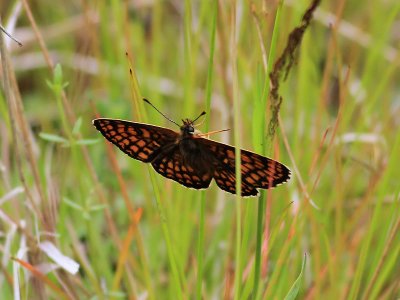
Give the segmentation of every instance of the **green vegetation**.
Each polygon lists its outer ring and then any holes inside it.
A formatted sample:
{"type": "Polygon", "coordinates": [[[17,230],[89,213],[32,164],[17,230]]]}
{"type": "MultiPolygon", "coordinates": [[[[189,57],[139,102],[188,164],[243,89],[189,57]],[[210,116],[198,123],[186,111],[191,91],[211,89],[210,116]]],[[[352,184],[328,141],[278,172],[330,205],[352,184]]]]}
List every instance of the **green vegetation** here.
{"type": "Polygon", "coordinates": [[[226,1],[135,1],[63,2],[23,0],[20,8],[16,0],[0,4],[2,26],[23,43],[21,47],[1,32],[0,153],[0,299],[391,299],[400,299],[400,106],[399,1],[323,1],[293,51],[291,70],[278,76],[280,107],[272,99],[270,74],[287,45],[290,33],[302,24],[302,18],[310,5],[309,1],[274,2],[226,1]],[[178,129],[141,100],[146,98],[175,121],[196,116],[205,109],[206,119],[198,128],[204,132],[230,128],[228,132],[216,134],[210,138],[261,153],[280,161],[293,171],[289,183],[261,193],[261,197],[242,198],[221,191],[214,182],[209,189],[202,191],[188,189],[157,174],[150,166],[130,158],[108,143],[90,123],[97,116],[130,120],[178,129]],[[68,257],[79,264],[79,271],[73,275],[75,265],[68,257]],[[272,118],[274,109],[280,113],[272,118]]]}

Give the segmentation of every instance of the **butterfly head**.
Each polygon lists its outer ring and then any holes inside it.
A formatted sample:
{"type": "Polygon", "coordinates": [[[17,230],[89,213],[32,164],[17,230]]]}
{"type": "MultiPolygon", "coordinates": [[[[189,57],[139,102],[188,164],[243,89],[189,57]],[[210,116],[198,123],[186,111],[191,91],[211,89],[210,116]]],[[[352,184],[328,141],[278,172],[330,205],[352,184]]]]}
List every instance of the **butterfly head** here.
{"type": "Polygon", "coordinates": [[[194,125],[192,120],[188,119],[183,119],[183,124],[180,128],[182,136],[185,137],[192,136],[195,132],[195,130],[194,125]]]}
{"type": "Polygon", "coordinates": [[[180,127],[181,133],[181,137],[185,138],[186,137],[192,137],[195,133],[199,133],[198,132],[194,127],[194,122],[196,121],[202,116],[206,114],[205,110],[196,118],[194,120],[186,119],[182,119],[183,125],[180,125],[171,119],[169,118],[160,111],[148,100],[144,98],[143,99],[146,103],[150,105],[158,112],[168,120],[176,125],[180,127]]]}

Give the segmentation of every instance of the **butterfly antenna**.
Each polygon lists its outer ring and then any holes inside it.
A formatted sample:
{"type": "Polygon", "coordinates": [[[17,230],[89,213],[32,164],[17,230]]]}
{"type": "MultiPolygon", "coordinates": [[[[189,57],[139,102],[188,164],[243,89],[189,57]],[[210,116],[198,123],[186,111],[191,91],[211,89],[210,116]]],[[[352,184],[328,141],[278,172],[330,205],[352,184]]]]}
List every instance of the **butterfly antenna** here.
{"type": "Polygon", "coordinates": [[[155,107],[148,99],[144,98],[143,99],[146,103],[150,105],[165,118],[169,121],[175,124],[179,127],[181,126],[174,121],[168,117],[155,107]]]}
{"type": "Polygon", "coordinates": [[[202,120],[202,121],[197,124],[193,125],[194,127],[198,127],[202,125],[204,123],[205,119],[202,120]]]}
{"type": "MultiPolygon", "coordinates": [[[[193,123],[201,117],[207,113],[204,111],[199,115],[199,116],[192,121],[193,123]]],[[[198,124],[198,125],[202,125],[200,124],[202,123],[198,124]]]]}

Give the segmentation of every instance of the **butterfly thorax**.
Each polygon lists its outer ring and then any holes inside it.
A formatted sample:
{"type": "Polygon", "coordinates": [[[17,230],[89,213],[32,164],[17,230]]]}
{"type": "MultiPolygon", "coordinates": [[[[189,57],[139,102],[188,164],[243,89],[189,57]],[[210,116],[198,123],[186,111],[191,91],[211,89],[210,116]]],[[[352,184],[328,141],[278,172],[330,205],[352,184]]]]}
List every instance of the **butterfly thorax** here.
{"type": "Polygon", "coordinates": [[[207,151],[198,140],[195,136],[197,132],[193,126],[193,122],[189,119],[185,119],[182,126],[180,127],[181,133],[179,140],[179,149],[184,163],[192,167],[197,170],[201,174],[209,173],[213,169],[212,157],[209,155],[207,155],[207,151]]]}

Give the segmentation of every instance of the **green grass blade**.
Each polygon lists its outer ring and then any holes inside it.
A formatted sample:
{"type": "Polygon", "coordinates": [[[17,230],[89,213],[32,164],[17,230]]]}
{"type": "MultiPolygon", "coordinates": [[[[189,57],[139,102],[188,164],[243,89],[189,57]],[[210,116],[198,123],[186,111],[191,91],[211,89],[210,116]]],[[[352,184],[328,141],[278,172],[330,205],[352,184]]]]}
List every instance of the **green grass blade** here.
{"type": "Polygon", "coordinates": [[[305,254],[303,259],[302,264],[301,270],[299,275],[293,284],[291,288],[284,299],[287,300],[295,300],[299,292],[303,277],[306,264],[307,255],[305,254]]]}
{"type": "MultiPolygon", "coordinates": [[[[257,101],[260,105],[259,109],[255,109],[255,120],[254,124],[259,124],[255,130],[256,138],[255,136],[256,143],[255,148],[265,155],[268,151],[266,145],[266,118],[265,113],[267,105],[267,101],[269,94],[269,83],[270,85],[269,74],[273,67],[273,61],[275,60],[278,37],[280,30],[280,19],[283,1],[280,1],[277,10],[273,29],[273,33],[269,50],[267,70],[265,70],[265,81],[262,90],[261,99],[257,101]]],[[[254,272],[255,272],[254,279],[254,286],[252,295],[253,299],[256,299],[258,291],[261,274],[261,250],[263,238],[264,222],[263,223],[266,204],[266,192],[261,190],[260,196],[258,200],[257,219],[256,248],[254,272]]],[[[269,145],[270,150],[273,145],[269,145]]]]}

